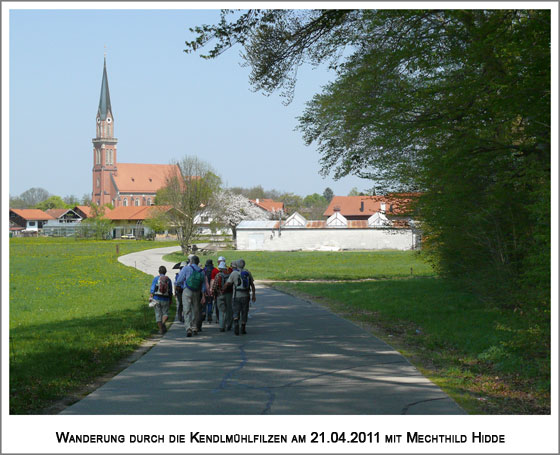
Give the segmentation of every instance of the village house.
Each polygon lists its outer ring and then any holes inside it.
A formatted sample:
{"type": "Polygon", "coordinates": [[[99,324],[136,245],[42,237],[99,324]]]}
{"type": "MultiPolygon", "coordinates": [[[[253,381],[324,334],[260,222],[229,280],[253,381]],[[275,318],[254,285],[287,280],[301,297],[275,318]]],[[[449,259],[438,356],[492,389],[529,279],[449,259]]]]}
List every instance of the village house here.
{"type": "MultiPolygon", "coordinates": [[[[261,199],[257,198],[249,201],[255,205],[255,206],[263,210],[263,213],[267,215],[271,214],[276,215],[278,214],[283,215],[285,212],[284,203],[282,202],[275,201],[271,199],[261,199]]],[[[278,216],[273,216],[276,218],[278,216]]]]}
{"type": "Polygon", "coordinates": [[[90,206],[84,205],[77,205],[79,206],[75,206],[72,210],[79,215],[82,219],[82,220],[92,216],[92,211],[90,206]]]}
{"type": "Polygon", "coordinates": [[[45,212],[54,218],[46,222],[43,226],[43,235],[60,236],[70,236],[74,235],[76,226],[82,221],[83,217],[73,209],[47,209],[45,212]]]}
{"type": "MultiPolygon", "coordinates": [[[[112,221],[112,225],[111,238],[140,238],[144,237],[155,236],[155,233],[145,223],[148,219],[170,211],[175,209],[170,206],[156,206],[124,207],[120,206],[110,210],[106,210],[103,217],[112,221]]],[[[169,233],[167,230],[164,235],[169,233]]]]}
{"type": "Polygon", "coordinates": [[[10,229],[10,235],[37,235],[39,231],[47,222],[55,219],[54,217],[43,211],[38,209],[10,209],[9,213],[10,229]]]}
{"type": "Polygon", "coordinates": [[[419,196],[419,193],[394,193],[383,196],[334,196],[323,215],[330,218],[334,213],[338,212],[349,221],[358,220],[369,220],[372,215],[379,214],[378,217],[384,220],[391,221],[393,226],[398,224],[407,225],[412,216],[411,211],[411,204],[413,200],[419,196]]]}

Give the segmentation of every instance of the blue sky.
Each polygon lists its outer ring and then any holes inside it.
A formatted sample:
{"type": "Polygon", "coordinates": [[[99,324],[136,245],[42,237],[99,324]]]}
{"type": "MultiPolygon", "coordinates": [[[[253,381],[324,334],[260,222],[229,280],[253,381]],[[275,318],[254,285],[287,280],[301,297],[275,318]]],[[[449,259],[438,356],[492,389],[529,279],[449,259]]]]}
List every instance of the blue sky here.
{"type": "Polygon", "coordinates": [[[372,187],[370,181],[350,177],[337,181],[319,176],[319,155],[314,145],[305,146],[300,132],[294,130],[305,103],[335,75],[322,69],[304,68],[300,71],[295,99],[289,106],[283,106],[280,96],[267,96],[252,91],[248,81],[249,69],[241,67],[240,48],[233,48],[216,60],[207,61],[194,54],[183,53],[185,41],[193,37],[188,28],[205,23],[214,23],[219,16],[219,10],[106,10],[47,10],[12,10],[9,17],[10,135],[9,193],[15,197],[31,187],[43,187],[52,194],[82,196],[91,191],[92,145],[102,77],[104,46],[107,46],[107,69],[117,139],[118,161],[165,164],[190,154],[210,162],[227,186],[254,186],[305,195],[331,187],[337,195],[346,195],[354,186],[361,190],[372,187]]]}

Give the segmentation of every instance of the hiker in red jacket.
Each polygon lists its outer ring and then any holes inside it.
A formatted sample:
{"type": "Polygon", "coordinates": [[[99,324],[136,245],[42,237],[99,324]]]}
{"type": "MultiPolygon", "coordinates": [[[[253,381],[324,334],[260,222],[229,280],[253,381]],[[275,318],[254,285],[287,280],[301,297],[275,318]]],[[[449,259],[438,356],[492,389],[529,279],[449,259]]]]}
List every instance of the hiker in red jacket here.
{"type": "Polygon", "coordinates": [[[226,265],[225,260],[218,265],[219,272],[214,279],[212,285],[212,292],[215,297],[219,312],[219,322],[220,332],[224,332],[226,329],[231,331],[232,323],[232,301],[233,291],[232,287],[226,288],[226,284],[230,274],[226,265]]]}

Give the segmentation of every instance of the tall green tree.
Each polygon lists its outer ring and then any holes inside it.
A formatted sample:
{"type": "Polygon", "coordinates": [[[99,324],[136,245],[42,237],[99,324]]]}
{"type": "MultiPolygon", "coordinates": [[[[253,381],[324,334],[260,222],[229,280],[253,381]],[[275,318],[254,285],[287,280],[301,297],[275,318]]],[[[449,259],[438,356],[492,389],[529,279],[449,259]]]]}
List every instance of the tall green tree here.
{"type": "Polygon", "coordinates": [[[244,47],[244,61],[251,69],[250,84],[267,94],[279,89],[290,101],[300,64],[326,64],[336,71],[337,78],[311,99],[298,121],[306,143],[316,143],[321,156],[322,174],[339,178],[351,174],[372,180],[378,190],[397,189],[423,192],[417,210],[423,222],[425,248],[442,274],[464,278],[487,295],[503,298],[525,283],[529,302],[549,303],[550,279],[550,60],[551,26],[549,10],[454,10],[253,10],[234,14],[224,10],[220,23],[194,28],[197,38],[187,43],[187,52],[195,51],[215,38],[215,45],[204,57],[212,59],[237,43],[244,47]]]}
{"type": "Polygon", "coordinates": [[[333,190],[329,187],[327,187],[322,194],[325,199],[328,202],[326,203],[330,203],[330,202],[334,196],[334,194],[333,190]]]}
{"type": "Polygon", "coordinates": [[[34,208],[42,210],[54,209],[58,209],[69,208],[69,205],[59,196],[54,195],[41,202],[35,205],[34,208]]]}
{"type": "Polygon", "coordinates": [[[323,214],[327,207],[328,203],[324,196],[317,193],[315,193],[306,196],[303,200],[303,204],[305,208],[301,209],[302,213],[306,218],[311,219],[323,219],[323,214]]]}

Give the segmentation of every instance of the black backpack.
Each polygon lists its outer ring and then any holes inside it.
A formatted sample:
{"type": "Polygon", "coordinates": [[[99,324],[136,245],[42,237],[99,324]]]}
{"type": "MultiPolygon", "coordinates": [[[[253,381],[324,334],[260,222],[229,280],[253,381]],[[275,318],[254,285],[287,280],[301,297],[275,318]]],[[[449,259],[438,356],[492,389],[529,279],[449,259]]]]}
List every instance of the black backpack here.
{"type": "Polygon", "coordinates": [[[213,271],[213,267],[205,267],[204,270],[205,274],[207,278],[208,283],[210,283],[211,279],[212,271],[213,271]]]}

